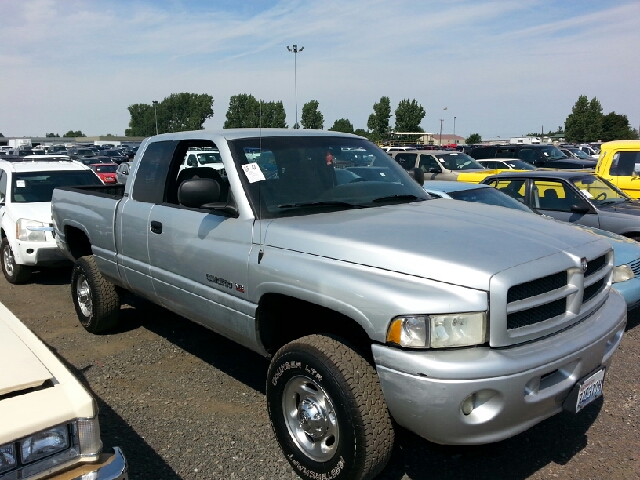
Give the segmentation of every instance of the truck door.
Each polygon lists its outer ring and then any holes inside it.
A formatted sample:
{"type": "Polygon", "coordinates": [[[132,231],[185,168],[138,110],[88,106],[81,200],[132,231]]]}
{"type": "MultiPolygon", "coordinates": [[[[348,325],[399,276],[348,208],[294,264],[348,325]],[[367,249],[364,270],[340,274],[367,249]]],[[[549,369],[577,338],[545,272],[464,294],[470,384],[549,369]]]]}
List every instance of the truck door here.
{"type": "Polygon", "coordinates": [[[248,279],[248,261],[252,246],[253,218],[247,219],[234,218],[215,211],[185,207],[177,201],[177,189],[184,179],[191,177],[212,178],[221,184],[221,201],[226,201],[230,195],[228,181],[214,169],[206,166],[184,169],[178,173],[187,149],[193,147],[182,141],[173,155],[177,168],[171,168],[170,177],[175,174],[175,180],[166,182],[168,190],[163,201],[153,206],[149,218],[149,234],[148,238],[150,273],[157,296],[162,305],[179,314],[243,343],[255,334],[255,306],[245,299],[245,289],[248,279]]]}
{"type": "Polygon", "coordinates": [[[154,286],[150,276],[149,267],[148,235],[150,230],[149,219],[151,210],[155,203],[160,203],[163,199],[167,175],[171,161],[177,142],[173,141],[151,142],[145,150],[137,169],[129,198],[123,201],[116,221],[119,228],[119,234],[117,238],[118,263],[121,275],[128,284],[131,290],[156,302],[154,286]]]}

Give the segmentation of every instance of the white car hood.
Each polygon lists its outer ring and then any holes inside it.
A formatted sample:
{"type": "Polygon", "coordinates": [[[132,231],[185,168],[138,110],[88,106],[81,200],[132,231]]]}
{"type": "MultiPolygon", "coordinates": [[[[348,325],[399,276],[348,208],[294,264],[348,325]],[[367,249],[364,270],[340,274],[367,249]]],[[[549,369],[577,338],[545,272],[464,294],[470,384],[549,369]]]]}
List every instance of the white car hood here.
{"type": "Polygon", "coordinates": [[[31,349],[10,327],[1,317],[0,319],[0,337],[1,341],[0,354],[0,365],[2,365],[2,375],[0,375],[0,397],[9,393],[16,392],[29,388],[40,386],[47,380],[53,379],[49,371],[41,362],[31,349]]]}
{"type": "Polygon", "coordinates": [[[8,210],[10,217],[15,221],[21,218],[38,221],[47,225],[52,222],[51,211],[51,202],[35,202],[33,203],[12,203],[8,210]]]}

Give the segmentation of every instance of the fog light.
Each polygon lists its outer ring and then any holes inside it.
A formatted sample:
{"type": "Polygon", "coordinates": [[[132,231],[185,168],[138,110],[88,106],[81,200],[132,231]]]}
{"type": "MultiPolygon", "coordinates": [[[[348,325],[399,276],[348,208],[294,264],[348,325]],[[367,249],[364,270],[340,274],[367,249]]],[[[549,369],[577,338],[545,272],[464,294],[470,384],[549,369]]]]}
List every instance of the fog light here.
{"type": "Polygon", "coordinates": [[[471,395],[470,395],[464,399],[461,405],[461,409],[464,415],[467,416],[472,413],[475,407],[475,401],[476,395],[475,393],[471,395]]]}

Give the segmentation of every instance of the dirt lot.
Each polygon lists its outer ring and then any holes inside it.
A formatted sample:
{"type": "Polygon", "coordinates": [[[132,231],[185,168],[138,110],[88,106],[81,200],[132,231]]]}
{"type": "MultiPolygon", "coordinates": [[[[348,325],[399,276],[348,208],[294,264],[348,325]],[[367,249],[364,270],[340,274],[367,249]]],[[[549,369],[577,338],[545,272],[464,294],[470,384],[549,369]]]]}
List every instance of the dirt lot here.
{"type": "MultiPolygon", "coordinates": [[[[139,299],[128,297],[122,312],[124,323],[117,332],[99,337],[86,333],[78,323],[69,294],[69,269],[60,269],[35,274],[30,285],[13,286],[0,278],[0,300],[49,345],[84,383],[99,402],[102,436],[105,446],[121,445],[129,462],[131,479],[274,479],[297,478],[281,454],[270,428],[265,405],[265,376],[268,364],[267,360],[209,331],[139,299]]],[[[638,418],[640,397],[640,312],[631,312],[626,335],[606,377],[604,398],[577,415],[560,414],[511,439],[495,444],[478,447],[444,447],[429,443],[404,430],[398,432],[398,441],[390,463],[380,478],[385,480],[416,479],[634,479],[640,478],[640,439],[638,418]]]]}

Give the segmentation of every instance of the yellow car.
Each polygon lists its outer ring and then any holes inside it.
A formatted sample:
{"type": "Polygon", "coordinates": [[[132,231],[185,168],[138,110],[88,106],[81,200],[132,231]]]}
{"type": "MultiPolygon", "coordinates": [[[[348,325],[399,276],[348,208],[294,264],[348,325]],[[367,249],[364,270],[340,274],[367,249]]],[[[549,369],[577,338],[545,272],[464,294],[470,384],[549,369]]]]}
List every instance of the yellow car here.
{"type": "Polygon", "coordinates": [[[608,180],[633,198],[640,198],[640,140],[619,140],[605,143],[601,145],[601,150],[595,172],[599,176],[608,180]]]}

